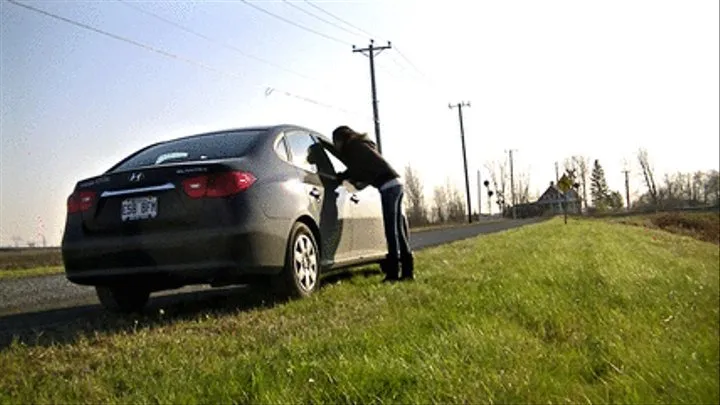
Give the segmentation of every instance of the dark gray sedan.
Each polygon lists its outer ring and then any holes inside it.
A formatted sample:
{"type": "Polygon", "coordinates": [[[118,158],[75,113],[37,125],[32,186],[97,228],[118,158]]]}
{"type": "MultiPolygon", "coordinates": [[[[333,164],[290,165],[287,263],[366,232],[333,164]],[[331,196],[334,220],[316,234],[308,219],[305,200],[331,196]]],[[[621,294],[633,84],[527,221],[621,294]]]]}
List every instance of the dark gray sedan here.
{"type": "Polygon", "coordinates": [[[286,296],[304,297],[316,290],[321,276],[353,265],[379,262],[387,254],[379,193],[370,187],[359,190],[349,183],[339,184],[335,174],[345,170],[327,138],[311,130],[297,126],[282,125],[228,130],[191,136],[151,145],[131,155],[101,175],[78,182],[67,202],[67,217],[62,244],[62,252],[67,278],[74,283],[95,286],[100,300],[107,309],[126,312],[143,309],[151,292],[195,284],[224,285],[254,283],[264,283],[286,296]]]}

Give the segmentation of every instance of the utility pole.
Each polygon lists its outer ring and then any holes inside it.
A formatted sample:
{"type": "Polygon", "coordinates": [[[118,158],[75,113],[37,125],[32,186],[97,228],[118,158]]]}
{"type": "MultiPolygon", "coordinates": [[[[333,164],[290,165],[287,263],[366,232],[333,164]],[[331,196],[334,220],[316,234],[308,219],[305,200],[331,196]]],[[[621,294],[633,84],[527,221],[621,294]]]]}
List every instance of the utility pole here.
{"type": "Polygon", "coordinates": [[[391,49],[391,43],[389,40],[386,46],[374,46],[374,40],[371,39],[368,48],[357,48],[353,44],[353,52],[355,53],[359,52],[369,57],[370,65],[371,87],[373,109],[374,125],[376,139],[379,153],[382,154],[381,140],[380,135],[380,129],[377,94],[376,87],[375,71],[374,60],[375,56],[380,54],[384,50],[391,49]]]}
{"type": "Polygon", "coordinates": [[[481,208],[482,210],[481,199],[482,192],[481,183],[480,170],[477,170],[477,177],[478,197],[478,221],[480,221],[481,215],[481,208]]]}
{"type": "Polygon", "coordinates": [[[516,219],[516,208],[515,193],[514,182],[513,159],[513,149],[509,150],[510,173],[511,198],[513,219],[516,219]]]}
{"type": "Polygon", "coordinates": [[[630,204],[629,185],[629,169],[628,171],[627,169],[623,171],[625,175],[625,181],[626,201],[627,207],[626,210],[629,211],[630,209],[630,204]]]}
{"type": "Polygon", "coordinates": [[[449,109],[458,108],[462,147],[464,167],[465,178],[466,192],[466,196],[468,212],[468,222],[471,223],[472,222],[471,201],[467,163],[465,142],[463,121],[462,108],[463,106],[470,107],[470,102],[461,102],[454,105],[449,104],[449,109]]]}

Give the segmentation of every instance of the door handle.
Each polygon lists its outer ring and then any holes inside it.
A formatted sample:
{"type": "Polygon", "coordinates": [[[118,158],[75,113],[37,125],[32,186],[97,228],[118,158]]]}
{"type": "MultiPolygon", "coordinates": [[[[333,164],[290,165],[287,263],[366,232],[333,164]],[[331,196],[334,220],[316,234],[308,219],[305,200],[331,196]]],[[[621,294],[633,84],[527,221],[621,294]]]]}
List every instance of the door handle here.
{"type": "Polygon", "coordinates": [[[315,188],[314,188],[310,191],[309,195],[317,199],[318,199],[321,197],[321,193],[319,189],[315,188]]]}
{"type": "Polygon", "coordinates": [[[350,197],[350,200],[357,204],[360,200],[358,196],[354,194],[350,197]]]}

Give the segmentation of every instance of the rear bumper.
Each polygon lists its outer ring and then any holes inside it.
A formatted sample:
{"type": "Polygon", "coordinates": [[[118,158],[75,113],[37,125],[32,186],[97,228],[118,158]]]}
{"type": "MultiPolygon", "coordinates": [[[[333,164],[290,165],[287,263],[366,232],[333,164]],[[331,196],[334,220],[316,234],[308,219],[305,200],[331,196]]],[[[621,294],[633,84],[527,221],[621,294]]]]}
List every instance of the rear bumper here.
{"type": "Polygon", "coordinates": [[[149,287],[158,289],[189,284],[243,282],[257,276],[277,274],[282,268],[286,246],[285,236],[266,231],[243,231],[225,229],[181,231],[147,235],[88,238],[77,241],[63,241],[62,252],[67,278],[74,283],[88,285],[110,285],[143,283],[149,287]]]}

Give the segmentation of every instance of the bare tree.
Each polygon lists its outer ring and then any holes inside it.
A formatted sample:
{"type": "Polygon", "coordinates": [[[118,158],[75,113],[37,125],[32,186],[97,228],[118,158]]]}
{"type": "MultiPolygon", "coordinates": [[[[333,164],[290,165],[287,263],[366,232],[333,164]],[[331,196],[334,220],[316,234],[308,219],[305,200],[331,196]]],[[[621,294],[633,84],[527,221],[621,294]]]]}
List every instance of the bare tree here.
{"type": "Polygon", "coordinates": [[[501,212],[504,212],[505,205],[506,189],[509,182],[509,168],[506,162],[492,161],[494,162],[486,162],[484,167],[488,170],[494,193],[498,202],[501,202],[500,205],[501,212]]]}
{"type": "Polygon", "coordinates": [[[449,205],[449,199],[445,187],[441,186],[436,186],[433,191],[433,199],[434,205],[433,209],[435,218],[438,222],[443,223],[447,221],[448,217],[447,213],[447,209],[449,205]]]}
{"type": "Polygon", "coordinates": [[[664,185],[662,185],[658,191],[658,199],[665,202],[673,200],[677,197],[677,185],[673,178],[669,174],[665,174],[663,181],[664,185]]]}
{"type": "Polygon", "coordinates": [[[463,221],[465,219],[466,209],[463,195],[456,186],[451,183],[449,179],[446,179],[445,194],[448,198],[447,213],[448,220],[455,222],[463,221]]]}
{"type": "Polygon", "coordinates": [[[692,175],[691,194],[691,199],[697,203],[706,202],[706,198],[704,190],[705,178],[705,174],[701,171],[697,171],[692,175]]]}
{"type": "Polygon", "coordinates": [[[657,191],[659,200],[666,206],[675,206],[694,205],[699,202],[699,190],[702,184],[694,184],[692,180],[698,178],[697,174],[683,173],[679,172],[672,175],[666,174],[663,179],[663,184],[657,191]]]}
{"type": "Polygon", "coordinates": [[[706,204],[720,204],[720,174],[717,170],[713,170],[708,172],[706,176],[706,181],[704,187],[704,191],[706,204]]]}
{"type": "Polygon", "coordinates": [[[654,169],[651,164],[646,149],[639,149],[637,157],[640,165],[648,192],[653,203],[656,207],[659,201],[659,198],[654,176],[654,169]]]}
{"type": "Polygon", "coordinates": [[[516,177],[515,184],[515,191],[516,199],[518,204],[525,204],[530,203],[530,193],[529,191],[530,177],[529,173],[519,173],[516,177]]]}
{"type": "Polygon", "coordinates": [[[675,177],[675,181],[677,184],[678,193],[680,198],[688,202],[692,202],[693,197],[692,188],[692,175],[688,173],[682,173],[678,172],[675,177]]]}
{"type": "Polygon", "coordinates": [[[407,212],[407,217],[408,221],[412,226],[423,225],[427,224],[428,220],[427,215],[427,210],[425,204],[423,185],[418,173],[409,164],[405,168],[404,182],[405,180],[405,200],[407,212]]]}
{"type": "MultiPolygon", "coordinates": [[[[720,177],[716,170],[706,172],[684,173],[678,173],[671,175],[664,175],[663,182],[657,190],[657,199],[665,208],[717,204],[720,199],[720,177]]],[[[637,200],[634,205],[639,206],[649,206],[655,203],[649,191],[637,200]]]]}
{"type": "Polygon", "coordinates": [[[575,155],[565,160],[564,164],[566,172],[570,170],[574,171],[576,176],[575,180],[579,183],[581,190],[584,207],[586,210],[588,206],[587,203],[588,201],[587,196],[588,182],[590,171],[590,158],[585,156],[575,155]]]}
{"type": "Polygon", "coordinates": [[[684,189],[684,193],[688,201],[695,202],[695,196],[693,184],[693,175],[690,173],[688,173],[683,175],[685,183],[684,189]]]}

